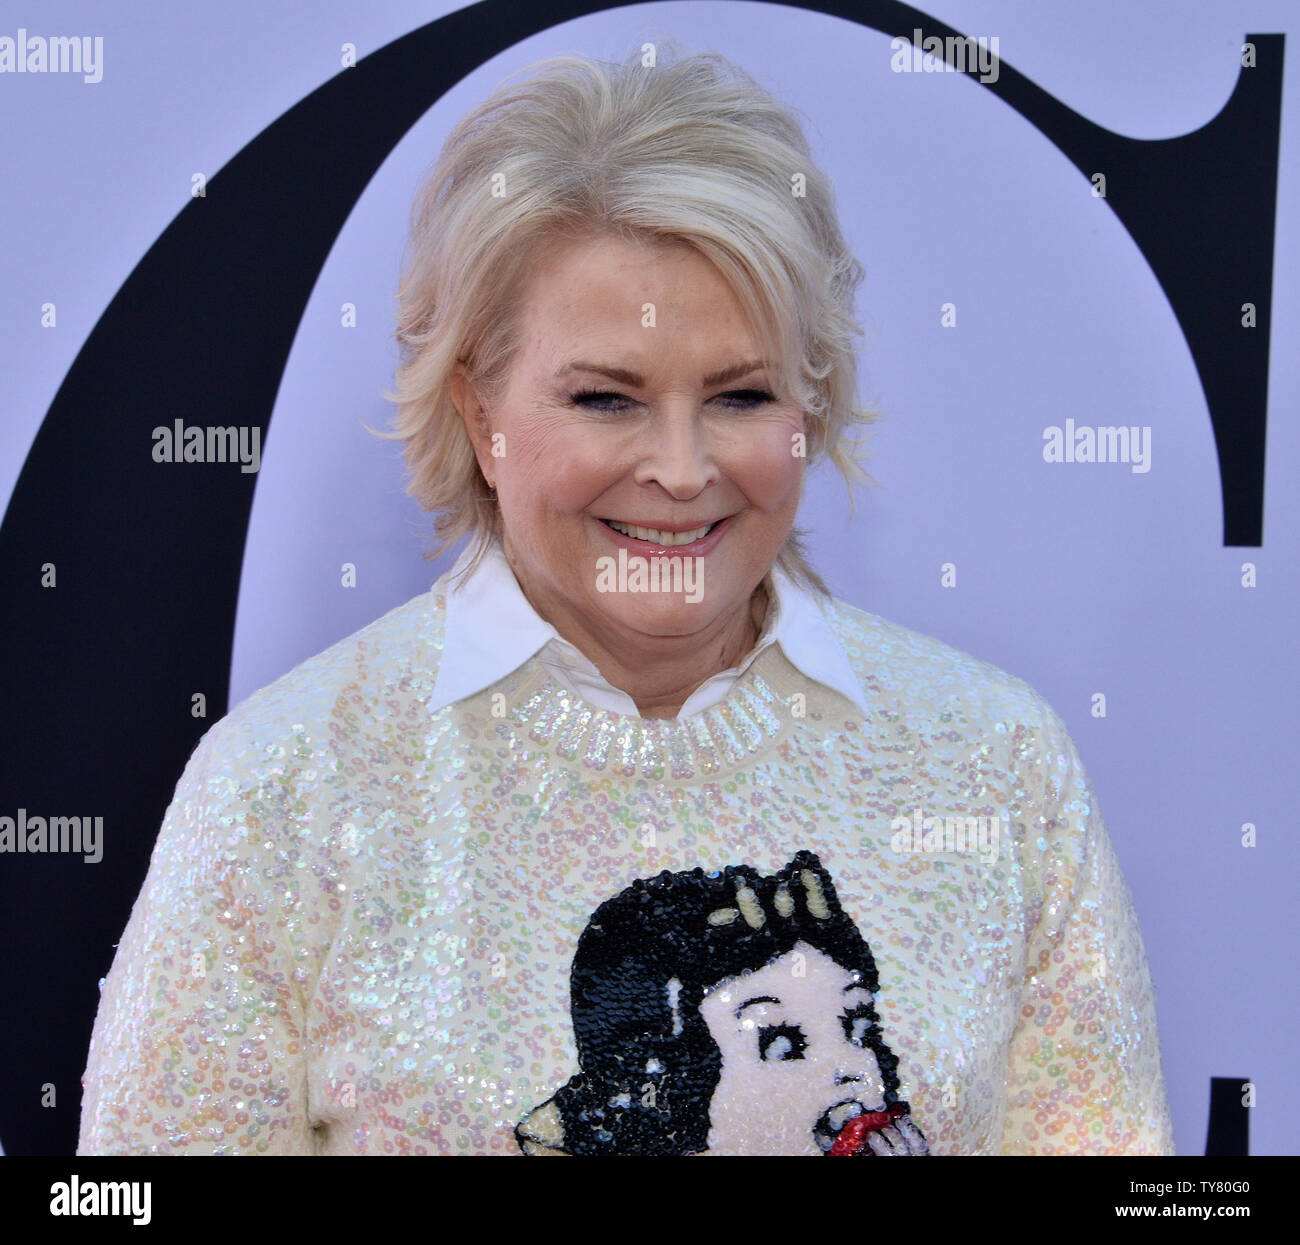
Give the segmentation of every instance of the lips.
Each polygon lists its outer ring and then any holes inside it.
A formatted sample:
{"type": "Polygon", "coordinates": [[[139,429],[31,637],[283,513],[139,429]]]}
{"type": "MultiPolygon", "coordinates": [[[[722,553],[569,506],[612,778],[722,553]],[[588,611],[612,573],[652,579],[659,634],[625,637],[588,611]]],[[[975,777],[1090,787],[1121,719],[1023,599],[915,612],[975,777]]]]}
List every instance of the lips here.
{"type": "Polygon", "coordinates": [[[859,1102],[853,1101],[836,1105],[822,1116],[815,1128],[814,1134],[818,1144],[828,1156],[864,1156],[873,1154],[869,1144],[869,1134],[881,1131],[909,1112],[906,1104],[896,1103],[881,1111],[867,1111],[859,1102]],[[838,1131],[832,1134],[835,1125],[834,1121],[839,1123],[838,1131]]]}
{"type": "Polygon", "coordinates": [[[842,1131],[852,1120],[868,1113],[869,1108],[857,1099],[847,1099],[833,1105],[824,1112],[814,1126],[814,1136],[820,1148],[826,1152],[830,1151],[842,1131]]]}
{"type": "Polygon", "coordinates": [[[688,527],[642,525],[605,519],[607,525],[627,536],[667,547],[684,545],[703,538],[715,526],[717,521],[711,521],[688,527]]]}
{"type": "Polygon", "coordinates": [[[598,520],[602,529],[614,544],[626,549],[629,553],[647,557],[699,557],[709,553],[722,539],[734,521],[734,514],[711,524],[699,524],[693,527],[680,526],[675,528],[653,529],[614,521],[634,532],[638,531],[651,532],[658,536],[675,537],[683,533],[691,537],[701,528],[707,529],[704,535],[683,543],[666,544],[652,539],[644,539],[613,526],[610,520],[602,519],[598,520]]]}

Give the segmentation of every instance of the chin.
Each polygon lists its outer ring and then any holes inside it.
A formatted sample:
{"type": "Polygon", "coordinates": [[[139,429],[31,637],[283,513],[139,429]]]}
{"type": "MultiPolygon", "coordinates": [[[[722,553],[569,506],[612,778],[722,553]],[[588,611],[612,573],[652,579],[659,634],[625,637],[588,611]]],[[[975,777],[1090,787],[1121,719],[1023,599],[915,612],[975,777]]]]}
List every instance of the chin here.
{"type": "Polygon", "coordinates": [[[621,608],[607,609],[603,612],[615,625],[655,637],[686,636],[698,632],[715,619],[717,611],[705,601],[694,603],[661,597],[656,600],[650,593],[643,601],[630,596],[621,608]]]}

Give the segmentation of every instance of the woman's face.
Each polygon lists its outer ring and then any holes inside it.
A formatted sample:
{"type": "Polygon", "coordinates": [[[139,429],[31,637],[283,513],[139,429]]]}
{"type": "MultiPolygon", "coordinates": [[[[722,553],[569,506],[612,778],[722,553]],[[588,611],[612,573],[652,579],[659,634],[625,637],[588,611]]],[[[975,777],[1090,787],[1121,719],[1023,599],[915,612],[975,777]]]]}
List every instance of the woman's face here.
{"type": "Polygon", "coordinates": [[[798,507],[802,480],[802,411],[775,393],[734,293],[714,268],[690,247],[649,248],[619,239],[569,243],[549,253],[524,295],[519,349],[505,393],[478,425],[469,386],[459,376],[452,386],[485,475],[498,491],[507,555],[533,605],[563,633],[593,635],[609,650],[655,638],[693,636],[706,645],[735,624],[787,538],[798,507]],[[634,580],[617,572],[621,553],[629,562],[674,556],[695,561],[666,591],[627,590],[634,580]]]}
{"type": "Polygon", "coordinates": [[[867,1043],[869,991],[858,983],[858,977],[806,943],[798,943],[793,950],[763,968],[719,983],[704,999],[699,1009],[722,1055],[722,1073],[710,1104],[710,1154],[821,1155],[828,1149],[842,1127],[857,1114],[885,1109],[885,1088],[879,1062],[867,1043]]]}

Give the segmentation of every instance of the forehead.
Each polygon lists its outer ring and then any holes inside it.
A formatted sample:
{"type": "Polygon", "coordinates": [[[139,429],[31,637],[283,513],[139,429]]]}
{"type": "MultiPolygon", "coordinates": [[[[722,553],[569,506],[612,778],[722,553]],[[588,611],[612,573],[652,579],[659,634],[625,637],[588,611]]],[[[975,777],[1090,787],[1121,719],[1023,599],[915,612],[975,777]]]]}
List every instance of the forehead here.
{"type": "Polygon", "coordinates": [[[677,353],[684,348],[699,358],[702,351],[740,353],[753,350],[754,345],[740,301],[720,272],[702,255],[685,244],[659,245],[605,237],[591,240],[554,242],[538,261],[521,295],[523,347],[538,360],[557,365],[601,349],[618,352],[618,356],[604,361],[627,367],[631,355],[644,357],[657,347],[677,353]],[[647,323],[647,304],[654,304],[653,327],[647,323]]]}
{"type": "Polygon", "coordinates": [[[543,245],[525,290],[530,301],[576,303],[575,295],[621,293],[626,299],[656,284],[715,282],[727,288],[721,274],[694,248],[686,244],[603,236],[581,239],[556,239],[543,245]]]}

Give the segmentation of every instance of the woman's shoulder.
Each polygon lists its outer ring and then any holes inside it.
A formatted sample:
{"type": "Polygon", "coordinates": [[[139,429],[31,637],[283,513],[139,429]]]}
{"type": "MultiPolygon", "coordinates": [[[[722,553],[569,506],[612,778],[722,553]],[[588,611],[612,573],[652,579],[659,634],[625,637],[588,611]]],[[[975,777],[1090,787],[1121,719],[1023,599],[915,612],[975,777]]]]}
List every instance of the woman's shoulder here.
{"type": "Polygon", "coordinates": [[[1018,676],[935,637],[873,614],[838,598],[823,598],[824,612],[869,700],[911,704],[925,702],[950,706],[993,722],[1024,722],[1035,727],[1056,716],[1050,705],[1034,687],[1018,676]]]}
{"type": "Polygon", "coordinates": [[[318,746],[372,733],[399,702],[414,701],[435,682],[441,653],[443,590],[441,580],[429,590],[397,606],[370,623],[302,662],[237,704],[205,734],[203,743],[228,755],[235,751],[254,757],[272,756],[289,742],[311,740],[318,746]]]}

